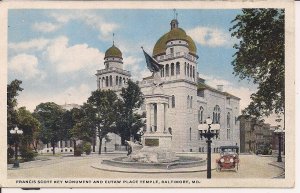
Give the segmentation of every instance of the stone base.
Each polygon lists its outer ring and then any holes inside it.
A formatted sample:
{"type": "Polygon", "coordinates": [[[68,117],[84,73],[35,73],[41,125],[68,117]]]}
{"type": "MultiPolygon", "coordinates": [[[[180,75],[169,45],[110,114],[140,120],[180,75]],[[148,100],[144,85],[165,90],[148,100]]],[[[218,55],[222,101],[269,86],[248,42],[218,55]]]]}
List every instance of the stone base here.
{"type": "Polygon", "coordinates": [[[146,147],[148,146],[153,147],[158,147],[162,149],[171,149],[172,141],[172,135],[168,133],[160,132],[146,132],[143,136],[143,146],[146,147]]]}
{"type": "Polygon", "coordinates": [[[171,145],[172,137],[169,133],[157,132],[148,132],[150,133],[145,133],[143,136],[143,148],[139,150],[137,149],[132,151],[132,153],[125,160],[125,161],[142,163],[169,163],[178,160],[174,152],[171,151],[171,145]]]}
{"type": "Polygon", "coordinates": [[[178,158],[176,156],[175,152],[173,152],[168,149],[162,149],[159,147],[151,147],[148,146],[144,147],[140,150],[136,152],[134,152],[126,158],[123,160],[126,161],[144,163],[168,163],[173,162],[178,160],[178,158]]]}

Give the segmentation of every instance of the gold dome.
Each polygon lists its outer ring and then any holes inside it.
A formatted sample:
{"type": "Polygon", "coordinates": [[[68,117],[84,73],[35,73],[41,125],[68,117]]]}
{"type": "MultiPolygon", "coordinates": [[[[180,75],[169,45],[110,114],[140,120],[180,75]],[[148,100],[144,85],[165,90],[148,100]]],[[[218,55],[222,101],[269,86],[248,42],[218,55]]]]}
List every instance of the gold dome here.
{"type": "Polygon", "coordinates": [[[122,58],[122,54],[119,48],[118,48],[114,45],[108,49],[105,53],[105,57],[104,59],[108,57],[115,57],[123,59],[122,58]]]}
{"type": "Polygon", "coordinates": [[[185,31],[184,30],[180,28],[174,27],[167,33],[162,36],[156,43],[153,49],[153,57],[155,57],[159,55],[165,54],[167,42],[171,41],[172,40],[183,40],[187,42],[188,44],[189,53],[197,57],[197,49],[195,44],[191,37],[187,35],[185,31]]]}

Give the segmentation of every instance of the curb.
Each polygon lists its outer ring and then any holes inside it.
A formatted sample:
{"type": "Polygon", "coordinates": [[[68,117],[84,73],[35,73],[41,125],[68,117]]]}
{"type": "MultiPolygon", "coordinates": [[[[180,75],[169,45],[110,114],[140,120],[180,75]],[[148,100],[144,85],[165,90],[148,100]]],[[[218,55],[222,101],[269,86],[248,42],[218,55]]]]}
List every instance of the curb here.
{"type": "Polygon", "coordinates": [[[272,163],[268,163],[268,165],[269,165],[279,168],[283,170],[283,172],[277,176],[273,177],[273,179],[276,178],[285,178],[285,167],[280,166],[271,162],[272,163]]]}
{"type": "MultiPolygon", "coordinates": [[[[156,169],[152,169],[152,172],[151,169],[141,169],[138,171],[139,169],[135,169],[135,171],[128,171],[125,167],[125,171],[122,167],[120,171],[120,168],[111,167],[111,166],[107,168],[103,167],[95,166],[91,165],[92,168],[99,170],[112,172],[129,173],[141,173],[150,174],[169,173],[189,173],[204,172],[208,170],[204,169],[197,169],[195,168],[194,170],[186,171],[183,170],[183,171],[172,169],[174,170],[162,170],[160,171],[156,169]]],[[[212,171],[216,169],[214,168],[213,168],[212,171]]]]}

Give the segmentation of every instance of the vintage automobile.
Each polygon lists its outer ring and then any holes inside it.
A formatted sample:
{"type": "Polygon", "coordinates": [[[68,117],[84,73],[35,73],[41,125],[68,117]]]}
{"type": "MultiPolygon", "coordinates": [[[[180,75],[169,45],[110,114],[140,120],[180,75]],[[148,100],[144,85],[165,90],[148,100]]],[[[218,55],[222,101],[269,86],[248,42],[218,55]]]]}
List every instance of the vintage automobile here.
{"type": "Polygon", "coordinates": [[[238,171],[239,159],[239,147],[237,146],[221,146],[220,149],[220,156],[216,161],[217,165],[216,169],[217,171],[234,169],[232,170],[238,171]]]}

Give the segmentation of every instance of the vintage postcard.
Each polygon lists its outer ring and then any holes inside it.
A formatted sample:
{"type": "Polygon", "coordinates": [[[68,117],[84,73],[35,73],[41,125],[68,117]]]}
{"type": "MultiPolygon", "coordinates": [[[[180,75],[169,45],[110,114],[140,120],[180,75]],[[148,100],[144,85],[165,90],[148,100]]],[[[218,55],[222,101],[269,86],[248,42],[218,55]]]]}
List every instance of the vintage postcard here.
{"type": "Polygon", "coordinates": [[[195,187],[250,187],[289,188],[295,186],[295,155],[294,40],[294,1],[238,1],[90,1],[58,2],[34,1],[29,3],[21,2],[0,2],[1,46],[0,60],[1,64],[1,140],[0,187],[195,187]]]}

